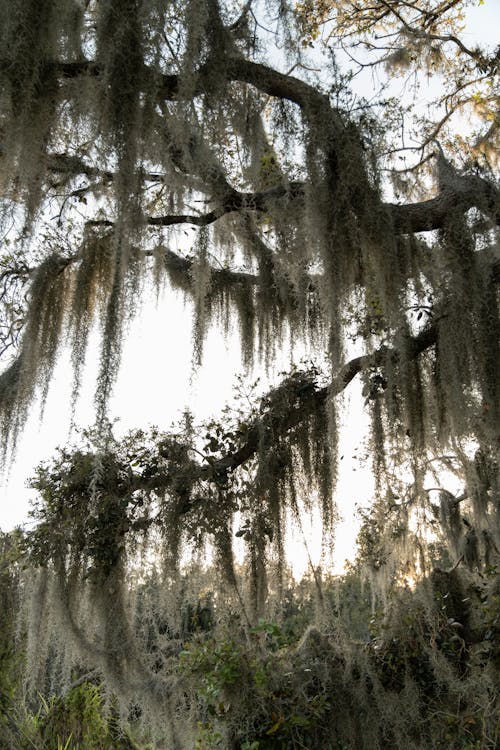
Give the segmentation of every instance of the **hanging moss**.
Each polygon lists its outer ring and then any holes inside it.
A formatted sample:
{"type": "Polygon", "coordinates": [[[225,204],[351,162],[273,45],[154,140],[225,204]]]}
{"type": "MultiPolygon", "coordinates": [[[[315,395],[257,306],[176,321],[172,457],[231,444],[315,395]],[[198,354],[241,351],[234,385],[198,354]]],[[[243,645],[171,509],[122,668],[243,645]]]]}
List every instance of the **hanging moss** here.
{"type": "MultiPolygon", "coordinates": [[[[54,253],[37,268],[31,285],[29,309],[19,357],[1,376],[0,385],[0,399],[3,434],[15,444],[18,432],[27,416],[27,411],[39,387],[41,387],[43,401],[45,399],[63,333],[68,291],[68,283],[65,273],[66,261],[54,253]]],[[[4,451],[8,450],[8,443],[4,442],[4,451]]]]}
{"type": "Polygon", "coordinates": [[[0,78],[2,91],[1,110],[3,116],[2,137],[2,152],[3,170],[12,182],[6,186],[17,192],[21,188],[29,219],[33,218],[43,194],[42,174],[45,167],[45,157],[53,136],[60,101],[58,80],[53,64],[60,53],[71,61],[79,54],[82,10],[76,3],[71,5],[62,0],[44,0],[40,2],[16,2],[2,2],[1,13],[3,21],[0,39],[0,78]]]}
{"type": "MultiPolygon", "coordinates": [[[[59,279],[75,276],[71,304],[65,304],[59,328],[51,324],[55,338],[68,322],[72,332],[76,395],[92,314],[102,317],[103,344],[97,402],[102,421],[120,359],[120,341],[131,306],[127,301],[139,290],[142,268],[137,251],[151,252],[145,233],[145,215],[182,212],[201,202],[216,218],[214,231],[200,227],[189,262],[165,263],[172,283],[194,298],[194,360],[200,362],[207,326],[215,324],[228,331],[234,317],[238,318],[244,366],[250,367],[256,355],[269,365],[279,344],[300,330],[304,337],[328,348],[334,374],[345,361],[344,344],[354,317],[366,319],[359,331],[365,352],[373,351],[385,335],[398,347],[398,357],[386,363],[389,387],[381,396],[392,414],[398,404],[396,424],[408,432],[414,453],[435,434],[429,416],[435,409],[440,441],[482,430],[487,441],[493,437],[497,402],[495,326],[498,316],[497,286],[486,259],[495,253],[482,251],[462,215],[451,214],[433,251],[395,233],[394,218],[381,200],[376,165],[376,139],[339,109],[332,108],[321,91],[309,87],[300,102],[302,122],[277,97],[266,114],[264,94],[226,79],[225,60],[243,53],[242,41],[224,29],[225,8],[219,18],[216,6],[195,1],[180,9],[163,2],[143,3],[133,0],[108,0],[83,10],[60,2],[44,2],[40,23],[30,23],[31,5],[8,4],[2,55],[7,61],[5,128],[18,145],[1,153],[19,154],[21,120],[54,138],[36,147],[45,161],[21,157],[17,160],[37,172],[25,180],[37,191],[44,183],[49,147],[57,151],[79,120],[72,156],[58,157],[56,170],[68,169],[83,152],[86,178],[107,175],[100,187],[107,229],[85,230],[81,251],[69,264],[78,270],[61,273],[59,279]],[[434,293],[433,315],[437,329],[433,385],[408,342],[414,332],[407,309],[431,289],[434,293]],[[75,105],[78,75],[93,83],[81,97],[89,104],[84,116],[75,105]],[[44,97],[53,109],[43,128],[32,110],[44,97]],[[223,217],[229,203],[247,200],[242,195],[252,196],[246,209],[223,217]],[[102,286],[102,307],[93,312],[94,284],[102,286]],[[364,300],[365,310],[345,315],[354,298],[364,300]],[[144,175],[151,172],[152,193],[146,196],[144,175]],[[286,162],[286,150],[297,152],[297,165],[286,162]],[[168,44],[161,35],[168,20],[168,44]],[[483,419],[475,416],[482,400],[483,419]],[[271,118],[280,129],[270,132],[271,118]]],[[[37,388],[26,389],[25,408],[37,388]]],[[[15,182],[16,166],[5,168],[15,182]]],[[[20,363],[4,379],[12,381],[20,363]]],[[[82,197],[90,185],[75,190],[82,197]]],[[[161,276],[159,261],[155,271],[157,282],[161,276]]]]}
{"type": "MultiPolygon", "coordinates": [[[[374,594],[387,602],[405,579],[425,577],[436,563],[431,546],[441,547],[440,561],[481,583],[495,566],[500,546],[498,484],[499,349],[497,187],[472,169],[459,172],[439,152],[435,197],[412,206],[388,203],[383,197],[382,152],[390,149],[368,106],[354,106],[334,65],[323,78],[306,69],[289,4],[266,3],[284,47],[279,61],[296,66],[288,76],[266,66],[265,54],[274,62],[260,8],[206,0],[95,0],[0,1],[0,158],[7,205],[0,210],[5,241],[1,284],[13,276],[26,289],[25,320],[16,359],[0,376],[0,425],[7,454],[38,395],[44,403],[59,352],[68,340],[74,369],[73,409],[78,398],[90,331],[100,330],[101,348],[96,392],[97,432],[86,449],[62,452],[54,464],[41,469],[34,484],[42,499],[30,539],[30,565],[39,568],[28,605],[29,661],[35,683],[55,649],[49,633],[59,626],[68,639],[68,654],[56,658],[61,675],[79,652],[101,671],[125,708],[138,694],[171,748],[221,742],[228,747],[326,747],[321,722],[341,746],[416,748],[429,741],[427,705],[442,690],[447,710],[471,694],[468,669],[484,678],[483,702],[492,684],[468,654],[474,626],[465,620],[455,641],[431,597],[446,596],[439,587],[407,607],[408,633],[401,632],[397,613],[377,648],[364,655],[311,629],[294,652],[261,663],[258,647],[243,658],[234,642],[219,654],[228,660],[226,678],[211,675],[209,656],[199,656],[209,695],[189,694],[176,673],[178,642],[200,628],[204,585],[210,590],[219,634],[233,622],[247,645],[271,635],[258,620],[279,608],[287,577],[286,537],[289,520],[320,507],[325,557],[334,537],[339,418],[334,398],[360,372],[371,426],[367,442],[376,478],[376,503],[359,536],[374,594]],[[243,367],[270,366],[286,345],[317,348],[329,363],[323,386],[316,368],[289,373],[243,415],[195,428],[189,418],[179,433],[134,433],[118,445],[110,438],[107,413],[128,321],[137,314],[150,282],[183,293],[193,308],[193,361],[199,367],[210,326],[226,335],[237,325],[243,367]],[[460,463],[465,496],[442,492],[438,507],[425,487],[431,461],[451,451],[460,463]],[[187,557],[193,565],[205,555],[215,560],[211,575],[185,575],[187,557]],[[204,738],[192,729],[178,739],[178,713],[200,721],[204,738]],[[17,268],[8,244],[17,230],[28,267],[17,268]],[[150,573],[157,579],[155,598],[141,590],[150,573]],[[354,721],[345,708],[353,701],[367,721],[354,721]],[[426,240],[416,237],[422,229],[439,231],[426,240]],[[223,722],[234,701],[236,718],[223,722]],[[277,703],[274,719],[265,703],[277,703]],[[427,716],[417,728],[414,713],[427,716]]],[[[333,628],[319,572],[312,571],[324,622],[333,628]]],[[[298,14],[324,12],[305,5],[298,14]]]]}

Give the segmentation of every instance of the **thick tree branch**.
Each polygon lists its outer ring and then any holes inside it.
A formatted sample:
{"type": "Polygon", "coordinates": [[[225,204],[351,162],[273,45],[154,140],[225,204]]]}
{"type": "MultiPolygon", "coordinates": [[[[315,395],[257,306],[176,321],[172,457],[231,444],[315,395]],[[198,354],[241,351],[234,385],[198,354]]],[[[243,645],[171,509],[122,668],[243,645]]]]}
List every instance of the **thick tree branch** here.
{"type": "MultiPolygon", "coordinates": [[[[391,220],[395,234],[406,234],[436,230],[442,228],[451,211],[459,210],[465,212],[472,208],[486,209],[495,223],[500,224],[500,193],[494,186],[479,178],[473,177],[466,185],[464,177],[464,186],[453,190],[449,188],[441,192],[434,199],[412,204],[382,204],[391,220]]],[[[298,182],[289,189],[279,186],[265,192],[239,194],[229,201],[222,208],[196,216],[172,216],[152,217],[147,220],[148,224],[154,226],[165,226],[183,223],[188,223],[204,226],[213,223],[222,216],[231,212],[243,210],[252,210],[258,212],[268,212],[272,207],[272,202],[279,199],[297,198],[301,193],[298,182]]]]}
{"type": "MultiPolygon", "coordinates": [[[[454,189],[443,190],[433,199],[413,204],[383,204],[397,234],[428,231],[441,228],[450,209],[466,211],[474,206],[488,211],[496,223],[500,223],[500,202],[498,188],[477,176],[460,177],[454,189]]],[[[295,103],[307,114],[319,113],[325,126],[333,128],[332,137],[346,129],[340,113],[329,104],[328,97],[315,87],[293,76],[282,73],[260,63],[256,63],[235,55],[227,57],[225,70],[226,82],[239,82],[251,85],[263,93],[295,103]]],[[[269,212],[274,201],[286,199],[302,199],[304,186],[299,181],[288,186],[278,185],[268,190],[251,193],[240,192],[233,189],[222,174],[222,182],[219,168],[216,175],[205,175],[202,179],[210,178],[215,189],[214,179],[219,186],[217,206],[213,210],[200,214],[172,214],[148,217],[146,221],[151,226],[170,226],[184,224],[207,226],[229,212],[246,210],[269,212]]],[[[183,95],[180,77],[175,74],[160,74],[144,65],[144,74],[149,80],[154,79],[159,100],[175,100],[183,95]]],[[[100,65],[90,60],[69,63],[57,62],[49,64],[65,79],[83,75],[100,76],[104,71],[100,65]]],[[[110,172],[96,170],[84,164],[80,159],[55,154],[49,162],[49,169],[56,171],[79,170],[88,176],[100,175],[108,180],[114,178],[110,172]]],[[[210,90],[211,64],[209,59],[197,72],[195,90],[190,91],[190,98],[210,90]]]]}
{"type": "MultiPolygon", "coordinates": [[[[460,177],[453,189],[450,185],[433,198],[422,202],[405,204],[381,203],[396,235],[431,231],[443,228],[446,219],[452,212],[459,211],[464,213],[473,207],[485,211],[495,224],[500,224],[500,192],[494,185],[479,177],[460,177]]],[[[229,213],[250,211],[272,215],[274,205],[283,201],[304,203],[305,183],[294,182],[286,186],[278,185],[266,190],[253,193],[246,193],[233,190],[221,205],[207,212],[198,214],[171,214],[148,217],[144,220],[148,226],[171,226],[185,224],[200,226],[208,226],[229,213]]],[[[88,221],[88,226],[113,226],[113,222],[106,220],[88,221]]]]}
{"type": "MultiPolygon", "coordinates": [[[[289,100],[304,109],[309,109],[313,106],[330,109],[328,98],[314,87],[293,76],[281,73],[263,64],[250,61],[238,56],[229,56],[226,61],[225,70],[227,82],[236,81],[250,84],[262,92],[275,97],[289,100]]],[[[158,99],[176,100],[183,96],[181,77],[176,74],[161,74],[144,65],[142,73],[145,79],[156,84],[158,99]]],[[[103,75],[105,69],[93,60],[84,60],[75,62],[54,62],[47,65],[63,78],[75,78],[83,75],[98,77],[103,75]]],[[[196,85],[188,91],[190,97],[197,96],[211,90],[212,64],[210,59],[198,68],[195,75],[196,85]]],[[[220,76],[220,64],[217,69],[220,76]]]]}
{"type": "Polygon", "coordinates": [[[456,183],[454,187],[449,186],[432,199],[414,204],[385,204],[392,218],[395,233],[400,234],[430,231],[442,228],[448,216],[457,210],[463,213],[472,208],[477,208],[487,212],[491,218],[496,224],[500,224],[500,192],[496,186],[477,176],[462,176],[456,183]]]}
{"type": "MultiPolygon", "coordinates": [[[[383,346],[372,353],[354,358],[343,366],[330,385],[318,388],[312,379],[308,387],[301,385],[294,401],[291,401],[287,410],[269,411],[260,419],[250,425],[239,448],[207,466],[199,466],[198,471],[200,480],[224,476],[234,471],[256,455],[262,440],[268,435],[272,437],[278,434],[283,436],[298,425],[306,421],[315,412],[326,407],[328,399],[339,395],[359,373],[371,366],[380,365],[389,358],[400,359],[400,351],[383,346]]],[[[433,324],[407,342],[407,355],[413,360],[437,342],[437,329],[433,324]]]]}
{"type": "MultiPolygon", "coordinates": [[[[216,268],[211,265],[210,272],[210,276],[212,284],[218,285],[226,287],[236,285],[250,285],[255,286],[258,282],[258,276],[254,274],[232,270],[228,268],[216,268]]],[[[188,283],[191,281],[194,263],[193,259],[184,257],[168,249],[164,249],[164,260],[167,271],[176,274],[181,274],[188,283]]]]}
{"type": "MultiPolygon", "coordinates": [[[[317,411],[326,407],[328,399],[339,395],[362,370],[375,365],[380,365],[389,358],[400,359],[400,351],[383,346],[373,353],[357,357],[351,360],[342,367],[329,386],[317,387],[313,379],[305,383],[301,382],[285,409],[280,402],[280,409],[273,410],[272,405],[273,392],[269,393],[270,408],[259,418],[250,423],[246,429],[238,447],[214,461],[204,464],[193,462],[189,469],[190,481],[210,481],[216,479],[222,479],[254,457],[258,452],[260,444],[268,436],[274,438],[278,435],[284,436],[291,430],[307,420],[317,411]]],[[[412,360],[434,345],[437,339],[437,330],[435,326],[430,326],[416,336],[408,339],[406,353],[412,360]]],[[[130,486],[132,491],[144,489],[161,491],[168,487],[169,477],[162,475],[161,471],[153,477],[143,478],[139,476],[132,478],[130,486]]]]}
{"type": "Polygon", "coordinates": [[[228,80],[250,84],[261,92],[274,97],[287,100],[296,104],[305,112],[315,109],[319,109],[332,115],[337,126],[344,127],[339,113],[330,106],[329,97],[313,86],[293,76],[282,73],[264,64],[252,62],[241,57],[234,57],[228,61],[228,80]]]}

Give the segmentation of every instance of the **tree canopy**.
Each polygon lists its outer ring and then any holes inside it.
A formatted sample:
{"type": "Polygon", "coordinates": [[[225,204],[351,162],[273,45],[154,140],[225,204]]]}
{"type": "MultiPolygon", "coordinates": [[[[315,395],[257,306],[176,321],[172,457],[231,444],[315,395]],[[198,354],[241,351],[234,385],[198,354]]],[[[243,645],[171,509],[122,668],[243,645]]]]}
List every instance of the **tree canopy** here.
{"type": "MultiPolygon", "coordinates": [[[[399,0],[241,3],[212,0],[9,0],[1,3],[0,62],[0,135],[2,248],[0,330],[5,367],[0,377],[0,422],[6,459],[36,398],[45,400],[59,353],[69,343],[74,373],[73,404],[77,401],[91,329],[100,327],[101,349],[95,400],[96,424],[85,445],[63,451],[32,480],[40,498],[26,548],[37,571],[28,630],[39,619],[43,641],[56,617],[83,660],[94,660],[124,702],[146,693],[148,710],[171,718],[169,747],[183,746],[175,731],[175,679],[159,658],[155,638],[179,631],[178,615],[160,623],[158,601],[172,614],[183,597],[201,602],[206,581],[200,571],[185,583],[186,555],[209,544],[222,579],[215,595],[231,602],[249,639],[261,617],[283,601],[287,564],[282,543],[287,522],[315,504],[321,508],[326,546],[333,535],[338,422],[336,400],[359,375],[371,424],[369,445],[378,496],[360,534],[360,554],[380,592],[407,576],[427,577],[434,565],[446,578],[459,566],[480,579],[494,568],[500,542],[500,493],[498,471],[500,389],[498,119],[499,50],[469,46],[460,35],[467,0],[399,0]],[[108,407],[127,323],[140,311],[140,299],[163,285],[181,292],[193,307],[194,359],[201,363],[208,326],[239,326],[242,363],[269,365],[286,339],[314,344],[324,365],[292,370],[263,397],[200,428],[188,414],[178,431],[139,429],[117,444],[108,430],[108,407]],[[383,82],[370,100],[351,91],[366,68],[419,83],[418,74],[436,78],[441,92],[425,112],[397,100],[383,82]],[[439,470],[458,473],[464,491],[454,496],[442,485],[439,470]],[[149,635],[144,619],[131,620],[131,590],[137,607],[155,613],[149,635]],[[160,559],[161,585],[137,573],[160,559]],[[249,574],[242,574],[234,549],[241,541],[249,574]],[[459,126],[464,115],[474,123],[465,136],[459,126]],[[430,492],[424,483],[433,473],[438,487],[430,492]]],[[[294,653],[299,662],[324,646],[333,671],[338,659],[316,631],[294,653]]],[[[376,747],[380,739],[353,739],[352,728],[338,731],[357,747],[376,747]]],[[[41,642],[28,637],[28,656],[34,673],[41,642]]],[[[397,747],[410,747],[406,729],[398,725],[392,736],[397,747]]],[[[367,666],[375,693],[384,682],[367,666]]],[[[433,598],[451,594],[433,581],[433,598]]],[[[438,673],[442,652],[425,667],[438,673]]],[[[462,637],[467,647],[478,639],[477,630],[462,637]]]]}

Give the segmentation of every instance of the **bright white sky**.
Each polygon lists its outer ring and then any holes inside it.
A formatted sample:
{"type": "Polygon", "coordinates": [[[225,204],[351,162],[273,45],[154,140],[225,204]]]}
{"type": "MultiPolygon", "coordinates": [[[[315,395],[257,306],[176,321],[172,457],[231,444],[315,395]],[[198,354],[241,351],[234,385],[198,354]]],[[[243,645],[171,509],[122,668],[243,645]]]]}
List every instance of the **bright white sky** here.
{"type": "MultiPolygon", "coordinates": [[[[226,340],[214,326],[207,337],[205,362],[201,369],[193,373],[191,335],[192,310],[188,301],[185,306],[180,295],[167,289],[156,305],[153,293],[132,325],[124,347],[122,365],[110,407],[110,419],[118,418],[114,431],[115,437],[119,437],[130,429],[155,425],[167,429],[187,407],[199,420],[219,415],[222,407],[231,400],[237,374],[241,371],[238,334],[234,333],[226,340]]],[[[16,460],[2,489],[5,494],[0,507],[0,526],[4,530],[26,523],[30,500],[34,498],[35,492],[26,488],[26,481],[40,462],[51,458],[57,446],[68,443],[72,373],[68,352],[57,367],[42,420],[35,409],[19,442],[16,460]]],[[[336,557],[342,563],[351,552],[356,533],[351,512],[356,502],[366,504],[372,489],[369,467],[362,467],[357,459],[362,443],[365,426],[359,407],[360,387],[357,383],[348,395],[350,418],[341,446],[341,472],[338,490],[340,500],[339,509],[346,519],[338,528],[336,557]]],[[[93,397],[98,358],[98,341],[96,336],[91,344],[81,395],[77,406],[76,423],[88,427],[93,422],[93,397]]],[[[291,542],[296,573],[302,572],[307,567],[307,555],[304,549],[301,534],[297,531],[291,542]]],[[[318,562],[320,549],[316,526],[305,518],[303,524],[313,562],[318,562]]],[[[285,352],[275,365],[275,373],[289,368],[291,357],[285,352]]],[[[264,372],[254,372],[253,377],[260,375],[264,384],[267,379],[264,372]]],[[[297,363],[304,351],[294,358],[297,363]]]]}
{"type": "MultiPolygon", "coordinates": [[[[119,418],[115,428],[116,437],[133,428],[154,424],[165,430],[187,408],[199,419],[217,416],[224,405],[231,397],[236,375],[240,370],[238,337],[234,333],[225,341],[216,329],[211,330],[206,343],[205,365],[193,375],[191,364],[192,357],[191,334],[192,311],[188,303],[185,307],[180,295],[163,295],[156,306],[152,292],[151,299],[145,300],[142,312],[132,326],[124,347],[122,365],[110,407],[110,416],[119,418]]],[[[42,422],[37,413],[33,413],[19,442],[16,460],[8,475],[0,485],[0,526],[4,531],[28,522],[29,503],[35,494],[26,488],[26,481],[36,465],[52,456],[57,445],[63,445],[68,442],[71,371],[68,357],[57,366],[42,422]]],[[[366,505],[373,488],[369,465],[364,467],[357,456],[362,453],[366,424],[361,413],[360,387],[358,383],[351,385],[345,397],[345,425],[341,435],[340,455],[345,456],[340,463],[340,477],[337,494],[339,510],[344,519],[336,531],[335,568],[340,570],[344,559],[351,556],[357,529],[353,514],[355,503],[366,505]]],[[[496,44],[500,42],[500,0],[485,0],[484,5],[469,11],[466,32],[462,35],[466,43],[496,44]]],[[[93,396],[98,356],[97,344],[90,349],[82,392],[77,407],[77,423],[88,427],[93,421],[93,396]]],[[[307,556],[298,532],[291,540],[296,575],[307,568],[307,556]]],[[[304,526],[312,559],[317,563],[320,546],[315,525],[304,519],[304,526]]],[[[290,355],[285,354],[276,367],[276,373],[289,367],[290,355]]]]}

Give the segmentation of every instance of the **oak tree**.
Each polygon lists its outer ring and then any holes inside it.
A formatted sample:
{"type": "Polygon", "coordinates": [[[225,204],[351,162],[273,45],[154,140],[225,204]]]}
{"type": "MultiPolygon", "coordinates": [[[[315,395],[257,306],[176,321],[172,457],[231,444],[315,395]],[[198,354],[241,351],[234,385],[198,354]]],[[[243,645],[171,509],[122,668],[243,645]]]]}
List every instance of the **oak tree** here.
{"type": "Polygon", "coordinates": [[[363,536],[373,570],[425,572],[430,557],[413,525],[419,512],[433,516],[452,562],[476,571],[488,568],[500,544],[498,468],[500,391],[499,300],[498,76],[499,50],[471,48],[460,38],[459,23],[466,1],[400,0],[246,3],[212,0],[7,0],[0,2],[0,142],[3,242],[1,284],[4,370],[0,376],[0,420],[6,454],[12,449],[35,398],[45,399],[58,354],[70,342],[77,400],[90,330],[97,323],[102,331],[99,374],[96,390],[96,428],[89,446],[61,452],[54,464],[41,468],[34,483],[42,498],[30,544],[33,558],[41,567],[38,590],[52,593],[53,610],[40,606],[40,623],[56,613],[83,653],[98,660],[113,688],[135,701],[138,684],[167,714],[172,685],[139,647],[128,612],[127,580],[143,548],[160,548],[168,592],[161,594],[175,606],[179,566],[187,547],[210,541],[228,589],[236,596],[250,630],[282,582],[284,525],[299,509],[298,496],[321,505],[326,536],[332,533],[338,423],[336,399],[358,375],[371,421],[370,446],[379,502],[363,536]],[[243,364],[271,363],[284,339],[304,340],[327,352],[325,373],[313,368],[293,371],[248,411],[213,423],[199,435],[188,418],[180,433],[137,431],[117,445],[107,433],[108,402],[118,368],[126,323],[139,309],[138,298],[165,281],[193,304],[195,357],[201,362],[207,327],[239,324],[243,364]],[[445,83],[433,117],[416,114],[412,157],[406,162],[408,108],[379,92],[369,101],[354,95],[356,64],[409,74],[421,66],[445,83]],[[435,461],[461,473],[465,490],[457,497],[440,487],[439,505],[432,504],[423,482],[435,461]],[[478,132],[466,138],[452,130],[455,115],[473,106],[478,132]],[[246,583],[239,580],[234,559],[235,530],[244,543],[250,573],[246,583]]]}

